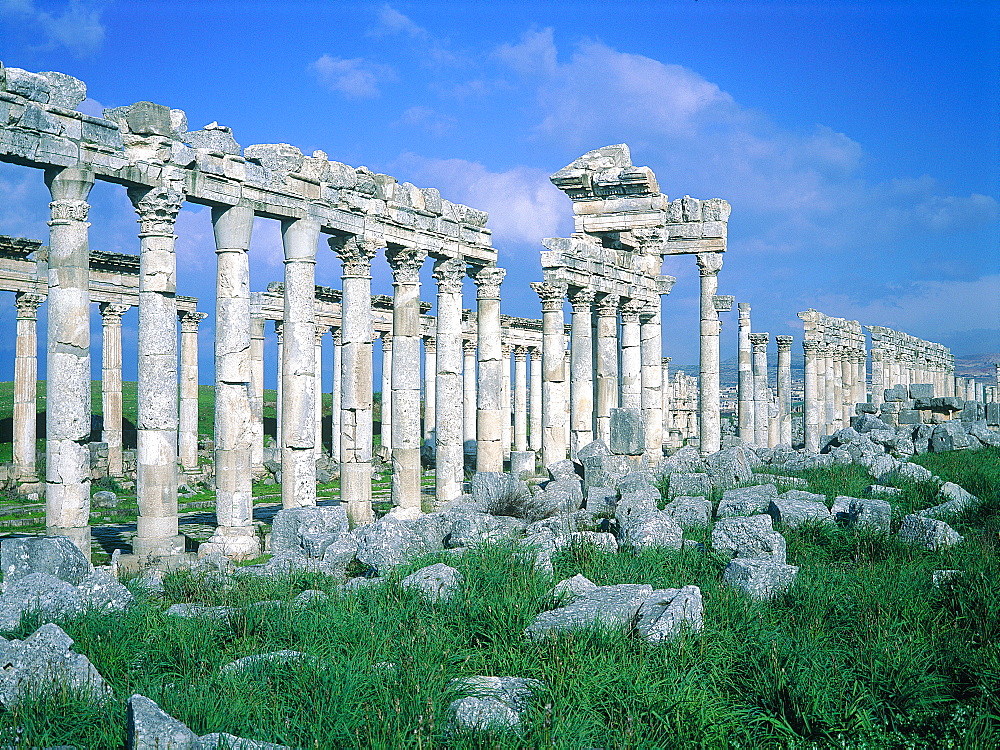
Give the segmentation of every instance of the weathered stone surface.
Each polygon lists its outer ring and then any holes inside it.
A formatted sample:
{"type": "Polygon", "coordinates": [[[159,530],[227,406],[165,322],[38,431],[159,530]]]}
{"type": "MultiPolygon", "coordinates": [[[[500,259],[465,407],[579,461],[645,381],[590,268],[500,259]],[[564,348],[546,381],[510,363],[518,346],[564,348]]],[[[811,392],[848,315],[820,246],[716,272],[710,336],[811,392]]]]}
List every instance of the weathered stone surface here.
{"type": "Polygon", "coordinates": [[[617,504],[618,492],[612,488],[604,487],[590,487],[587,492],[585,506],[588,511],[595,513],[606,513],[613,512],[617,504]]]}
{"type": "Polygon", "coordinates": [[[798,490],[789,490],[778,497],[771,499],[767,511],[775,523],[782,523],[790,527],[795,528],[809,522],[831,523],[834,519],[826,506],[826,500],[825,496],[798,490]]]}
{"type": "Polygon", "coordinates": [[[696,586],[686,586],[679,589],[655,590],[641,605],[638,612],[635,628],[640,637],[651,643],[669,642],[675,640],[686,632],[699,632],[703,626],[703,603],[700,589],[696,586]]]}
{"type": "Polygon", "coordinates": [[[579,597],[583,596],[597,588],[595,584],[581,574],[577,574],[571,578],[563,580],[556,584],[551,593],[554,599],[568,603],[579,597]]]}
{"type": "Polygon", "coordinates": [[[935,397],[934,389],[934,385],[929,383],[922,383],[918,384],[909,384],[909,398],[914,399],[921,398],[925,398],[929,399],[935,397]]]}
{"type": "Polygon", "coordinates": [[[918,512],[918,515],[941,520],[947,520],[979,505],[979,499],[956,484],[947,481],[940,489],[937,498],[943,501],[937,505],[918,512]]]}
{"type": "Polygon", "coordinates": [[[198,736],[184,724],[167,713],[153,701],[139,694],[134,694],[129,698],[127,716],[127,749],[132,750],[217,750],[221,748],[227,750],[291,750],[285,746],[254,740],[250,740],[223,733],[214,733],[198,736]]]}
{"type": "Polygon", "coordinates": [[[879,480],[886,478],[895,473],[902,462],[888,455],[883,454],[875,456],[867,465],[869,475],[874,479],[879,480]]]}
{"type": "Polygon", "coordinates": [[[788,590],[797,576],[798,567],[782,563],[773,559],[758,559],[736,558],[727,565],[723,575],[723,580],[732,587],[742,591],[756,601],[767,601],[788,590]]]}
{"type": "Polygon", "coordinates": [[[704,497],[698,496],[678,496],[664,507],[663,512],[669,516],[684,530],[707,526],[711,520],[712,510],[712,503],[704,497]]]}
{"type": "Polygon", "coordinates": [[[903,479],[914,482],[924,482],[931,481],[934,475],[927,469],[921,465],[909,462],[905,462],[900,464],[896,470],[897,476],[903,479]]]}
{"type": "Polygon", "coordinates": [[[576,470],[576,464],[568,458],[554,463],[547,468],[551,480],[555,481],[562,480],[571,480],[580,481],[581,477],[576,470]]]}
{"type": "Polygon", "coordinates": [[[472,547],[482,544],[516,538],[526,527],[525,521],[507,516],[494,516],[487,514],[465,513],[456,517],[452,523],[450,533],[444,538],[445,546],[449,548],[472,547]]]}
{"type": "Polygon", "coordinates": [[[944,452],[970,448],[970,441],[961,421],[951,420],[942,424],[935,426],[930,439],[930,449],[934,452],[944,452]]]}
{"type": "Polygon", "coordinates": [[[891,515],[891,507],[888,502],[874,498],[856,498],[844,496],[837,496],[831,509],[831,514],[837,522],[866,528],[886,534],[890,532],[891,515]]]}
{"type": "Polygon", "coordinates": [[[706,473],[682,473],[676,472],[669,475],[667,495],[669,499],[679,496],[707,496],[711,493],[712,483],[710,475],[706,473]]]}
{"type": "Polygon", "coordinates": [[[584,466],[585,478],[585,486],[590,487],[599,486],[613,488],[617,488],[618,482],[633,471],[633,465],[628,456],[609,455],[595,455],[581,460],[584,466]]]}
{"type": "Polygon", "coordinates": [[[611,455],[610,450],[603,440],[597,439],[577,450],[577,458],[581,463],[593,457],[611,455]]]}
{"type": "Polygon", "coordinates": [[[279,651],[248,655],[223,665],[219,670],[220,674],[229,674],[270,668],[312,660],[313,656],[297,651],[284,649],[279,651]]]}
{"type": "Polygon", "coordinates": [[[92,499],[92,507],[101,508],[113,508],[117,506],[118,500],[117,496],[114,492],[108,491],[101,491],[94,493],[92,499]]]}
{"type": "Polygon", "coordinates": [[[642,492],[633,494],[619,500],[615,508],[615,517],[620,530],[625,530],[639,519],[648,515],[657,513],[658,509],[659,493],[642,492]]]}
{"type": "Polygon", "coordinates": [[[84,600],[75,587],[51,575],[38,572],[18,579],[8,585],[0,599],[0,630],[13,631],[19,626],[21,617],[24,613],[33,612],[47,622],[74,617],[82,613],[85,608],[84,600]]]}
{"type": "Polygon", "coordinates": [[[711,531],[711,544],[715,550],[733,557],[757,559],[771,558],[784,564],[786,546],[784,537],[773,529],[771,515],[756,515],[756,516],[719,519],[711,531]]]}
{"type": "Polygon", "coordinates": [[[535,693],[543,687],[540,681],[531,679],[512,677],[474,676],[451,681],[448,688],[465,696],[452,702],[449,706],[453,728],[468,731],[487,731],[518,732],[522,730],[522,715],[528,708],[535,693]]]}
{"type": "Polygon", "coordinates": [[[300,549],[311,557],[321,558],[326,544],[317,544],[317,540],[336,539],[350,530],[345,507],[336,505],[335,507],[312,507],[286,508],[279,511],[272,520],[271,549],[273,553],[278,553],[300,549]]]}
{"type": "Polygon", "coordinates": [[[713,486],[723,488],[733,487],[751,481],[754,469],[762,465],[762,462],[756,453],[742,446],[738,446],[719,451],[705,458],[706,470],[711,479],[713,486]]]}
{"type": "Polygon", "coordinates": [[[891,426],[884,421],[870,414],[865,413],[851,419],[851,426],[857,433],[862,434],[867,433],[873,430],[892,430],[891,426]]]}
{"type": "Polygon", "coordinates": [[[216,620],[227,620],[234,610],[232,608],[224,606],[205,606],[186,603],[179,603],[171,605],[164,613],[167,616],[178,617],[187,619],[194,618],[204,618],[216,620]]]}
{"type": "Polygon", "coordinates": [[[477,472],[472,478],[470,493],[474,504],[488,513],[496,515],[508,515],[518,513],[525,503],[531,496],[527,483],[509,474],[500,472],[477,472]]]}
{"type": "Polygon", "coordinates": [[[637,517],[622,528],[621,543],[634,549],[651,548],[657,547],[680,550],[683,543],[683,531],[671,515],[664,512],[652,512],[637,517]]]}
{"type": "Polygon", "coordinates": [[[437,563],[418,570],[403,579],[400,583],[400,587],[416,591],[429,601],[434,603],[450,601],[462,587],[464,578],[458,570],[443,563],[437,563]]]}
{"type": "Polygon", "coordinates": [[[72,653],[73,640],[55,624],[45,624],[24,640],[0,641],[0,664],[4,665],[0,672],[0,704],[8,708],[14,707],[24,695],[53,687],[60,692],[65,689],[94,698],[99,698],[110,692],[110,688],[85,655],[72,653]]]}
{"type": "Polygon", "coordinates": [[[726,490],[719,504],[716,515],[720,518],[757,515],[767,512],[771,500],[778,497],[777,487],[773,484],[764,484],[726,490]]]}
{"type": "Polygon", "coordinates": [[[372,568],[380,575],[393,568],[425,552],[424,544],[419,536],[403,522],[389,516],[385,516],[374,523],[356,529],[352,532],[358,541],[358,550],[356,555],[359,562],[372,568]]]}
{"type": "Polygon", "coordinates": [[[935,551],[956,545],[962,541],[963,537],[946,523],[942,521],[918,515],[912,514],[903,518],[897,537],[902,542],[928,550],[935,551]]]}
{"type": "Polygon", "coordinates": [[[610,443],[609,447],[612,454],[628,456],[637,456],[643,454],[645,450],[645,434],[641,410],[632,408],[612,408],[610,416],[610,443]]]}
{"type": "MultiPolygon", "coordinates": [[[[971,422],[966,425],[966,430],[967,434],[978,439],[984,444],[995,447],[1000,447],[1000,431],[996,430],[992,430],[987,426],[989,419],[985,423],[981,421],[971,422]]],[[[1000,403],[987,403],[987,407],[988,413],[992,407],[993,411],[1000,410],[1000,403]]]]}
{"type": "Polygon", "coordinates": [[[705,471],[707,467],[706,463],[701,457],[697,449],[688,446],[680,449],[662,461],[655,467],[654,471],[659,477],[674,473],[695,473],[705,471]]]}
{"type": "Polygon", "coordinates": [[[563,492],[570,497],[572,509],[570,512],[577,510],[583,506],[584,500],[582,481],[579,478],[575,477],[548,481],[545,485],[544,491],[548,492],[557,491],[563,492]]]}
{"type": "Polygon", "coordinates": [[[551,611],[540,613],[525,631],[529,638],[539,639],[587,627],[600,626],[611,628],[630,626],[640,607],[653,593],[653,586],[636,584],[620,584],[612,586],[600,586],[584,594],[570,604],[551,611]]]}
{"type": "Polygon", "coordinates": [[[602,552],[613,553],[617,552],[619,547],[617,539],[613,534],[605,532],[589,531],[578,531],[570,534],[569,537],[556,537],[556,549],[569,545],[574,545],[578,546],[587,545],[591,546],[602,552]]]}
{"type": "Polygon", "coordinates": [[[35,573],[45,573],[75,586],[91,571],[90,563],[80,550],[69,538],[62,536],[44,536],[7,539],[0,542],[0,567],[3,573],[4,589],[22,577],[35,573]]]}
{"type": "Polygon", "coordinates": [[[84,578],[77,589],[86,607],[106,611],[124,611],[134,603],[134,596],[124,585],[120,583],[112,576],[102,571],[95,571],[84,578]]]}

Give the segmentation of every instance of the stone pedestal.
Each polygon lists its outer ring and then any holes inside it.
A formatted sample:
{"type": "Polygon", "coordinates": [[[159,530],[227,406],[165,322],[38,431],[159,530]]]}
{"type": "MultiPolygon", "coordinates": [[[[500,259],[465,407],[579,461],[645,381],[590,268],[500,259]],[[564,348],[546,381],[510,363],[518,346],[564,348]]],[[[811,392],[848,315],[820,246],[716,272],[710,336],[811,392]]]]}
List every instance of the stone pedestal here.
{"type": "Polygon", "coordinates": [[[572,307],[570,353],[570,457],[575,458],[578,450],[594,441],[594,385],[593,381],[594,357],[592,333],[593,317],[592,305],[596,295],[589,289],[573,289],[569,296],[572,307]]]}
{"type": "Polygon", "coordinates": [[[753,350],[754,402],[754,444],[759,447],[767,447],[768,441],[768,428],[770,393],[768,382],[767,357],[767,347],[769,339],[769,333],[749,333],[749,337],[753,350]]]}
{"type": "Polygon", "coordinates": [[[189,474],[198,473],[198,422],[199,418],[198,395],[198,324],[207,317],[207,313],[179,311],[181,331],[180,352],[180,394],[178,436],[178,448],[179,460],[183,471],[189,474]]]}
{"type": "Polygon", "coordinates": [[[597,339],[596,350],[596,437],[608,444],[610,440],[610,409],[619,407],[619,370],[618,311],[620,300],[619,296],[605,294],[598,298],[595,307],[596,335],[597,339]]]}
{"type": "Polygon", "coordinates": [[[37,417],[37,310],[43,299],[40,295],[21,292],[14,297],[17,313],[14,376],[13,438],[13,459],[19,495],[41,490],[36,465],[37,417]]]}
{"type": "Polygon", "coordinates": [[[566,285],[546,282],[532,282],[531,286],[541,299],[543,336],[542,373],[542,462],[544,468],[567,457],[567,444],[565,440],[566,398],[564,389],[565,379],[565,339],[563,319],[563,304],[567,290],[566,285]]]}
{"type": "Polygon", "coordinates": [[[753,443],[755,439],[755,420],[754,416],[755,396],[755,389],[752,362],[753,358],[752,347],[750,340],[751,326],[751,307],[749,303],[738,303],[739,324],[738,345],[738,437],[744,442],[753,443]]]}
{"type": "Polygon", "coordinates": [[[510,408],[502,406],[502,364],[500,310],[500,286],[506,273],[504,269],[494,266],[486,266],[476,271],[473,277],[477,287],[478,310],[477,315],[478,371],[476,442],[476,465],[479,472],[503,472],[502,421],[510,408]]]}
{"type": "Polygon", "coordinates": [[[723,264],[722,253],[699,253],[696,258],[700,274],[700,366],[699,389],[699,449],[702,454],[711,454],[721,449],[720,382],[719,376],[720,364],[719,342],[720,324],[714,301],[718,286],[718,274],[723,264]]]}
{"type": "Polygon", "coordinates": [[[792,397],[791,374],[791,348],[794,337],[786,335],[779,335],[775,337],[777,348],[777,397],[779,410],[778,419],[778,442],[787,446],[792,446],[792,397]]]}
{"type": "Polygon", "coordinates": [[[449,502],[461,495],[464,471],[465,410],[463,376],[462,315],[462,291],[465,268],[464,262],[457,258],[440,258],[435,261],[433,276],[437,282],[437,312],[435,346],[436,377],[433,384],[435,395],[435,498],[438,503],[449,502]]]}
{"type": "Polygon", "coordinates": [[[93,173],[76,167],[46,170],[45,177],[53,200],[50,204],[47,313],[46,486],[46,533],[69,537],[90,558],[90,453],[88,445],[91,425],[89,291],[88,196],[94,181],[93,173]]]}

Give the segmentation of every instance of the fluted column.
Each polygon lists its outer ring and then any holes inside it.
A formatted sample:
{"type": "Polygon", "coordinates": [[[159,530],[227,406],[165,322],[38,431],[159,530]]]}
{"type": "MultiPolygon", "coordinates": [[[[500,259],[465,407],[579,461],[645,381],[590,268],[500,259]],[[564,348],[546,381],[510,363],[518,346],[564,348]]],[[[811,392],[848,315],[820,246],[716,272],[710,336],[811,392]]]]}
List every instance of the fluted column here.
{"type": "Polygon", "coordinates": [[[88,196],[94,181],[93,173],[77,167],[46,170],[45,177],[51,196],[49,225],[46,432],[46,533],[67,536],[90,558],[90,453],[88,445],[91,426],[89,291],[88,196]]]}
{"type": "Polygon", "coordinates": [[[323,382],[322,378],[323,362],[323,340],[330,326],[318,324],[315,327],[315,362],[314,366],[315,412],[315,427],[316,433],[314,451],[314,458],[319,459],[323,457],[325,451],[323,439],[323,382]]]}
{"type": "Polygon", "coordinates": [[[630,300],[621,305],[621,394],[620,403],[623,408],[641,409],[641,343],[639,315],[644,303],[638,300],[630,300]]]}
{"type": "Polygon", "coordinates": [[[329,244],[342,260],[342,363],[340,428],[341,432],[341,501],[346,503],[348,515],[354,525],[371,523],[374,519],[371,502],[372,494],[372,415],[373,393],[372,356],[373,327],[371,305],[371,261],[378,247],[377,241],[355,235],[330,237],[329,244]]]}
{"type": "Polygon", "coordinates": [[[529,349],[530,367],[529,404],[529,449],[537,453],[541,450],[542,440],[542,392],[543,388],[542,369],[542,354],[536,346],[529,349]]]}
{"type": "Polygon", "coordinates": [[[506,410],[502,406],[502,364],[500,310],[500,286],[506,273],[504,269],[494,266],[485,266],[472,275],[477,288],[478,311],[477,316],[478,363],[477,413],[476,432],[477,457],[476,464],[478,472],[503,472],[503,457],[501,421],[506,410]]]}
{"type": "Polygon", "coordinates": [[[662,441],[665,446],[671,446],[671,441],[670,430],[672,425],[671,414],[670,414],[672,406],[670,372],[669,365],[672,360],[672,357],[661,357],[661,363],[662,371],[661,375],[662,381],[662,426],[663,424],[662,441]]]}
{"type": "Polygon", "coordinates": [[[420,402],[421,375],[420,364],[420,270],[427,255],[427,250],[390,244],[388,259],[393,275],[393,342],[391,384],[392,429],[391,434],[393,515],[412,519],[421,513],[420,481],[421,477],[420,449],[421,443],[420,402]]]}
{"type": "Polygon", "coordinates": [[[342,387],[342,350],[341,329],[337,326],[333,331],[333,352],[331,398],[331,455],[338,464],[342,461],[341,452],[341,434],[339,425],[342,401],[341,397],[342,387]]]}
{"type": "Polygon", "coordinates": [[[477,346],[474,340],[468,339],[463,342],[463,428],[464,443],[476,443],[476,427],[477,379],[476,356],[477,346]]]}
{"type": "Polygon", "coordinates": [[[514,349],[513,427],[513,450],[519,452],[528,451],[527,434],[528,421],[527,402],[528,389],[527,378],[527,361],[528,351],[526,347],[518,345],[514,349]]]}
{"type": "Polygon", "coordinates": [[[661,321],[661,300],[658,296],[645,307],[640,315],[641,363],[641,404],[645,434],[646,457],[651,462],[658,462],[663,458],[662,447],[663,438],[662,417],[662,344],[661,321]]]}
{"type": "Polygon", "coordinates": [[[754,444],[759,447],[767,447],[768,441],[768,430],[770,391],[768,383],[767,352],[769,333],[759,333],[755,332],[748,335],[753,349],[753,369],[755,402],[754,407],[754,444]]]}
{"type": "Polygon", "coordinates": [[[255,298],[258,293],[251,293],[251,337],[250,341],[251,375],[251,404],[252,426],[251,463],[254,476],[261,476],[265,471],[263,464],[264,454],[264,366],[265,320],[259,299],[255,298]]]}
{"type": "Polygon", "coordinates": [[[392,355],[393,335],[389,332],[382,332],[380,336],[382,347],[381,392],[381,420],[380,437],[382,447],[391,451],[392,438],[392,390],[391,386],[392,374],[392,355]]]}
{"type": "Polygon", "coordinates": [[[253,226],[254,212],[248,204],[212,209],[215,234],[218,269],[217,275],[215,349],[216,379],[215,427],[216,507],[218,526],[210,539],[199,548],[199,555],[217,551],[234,558],[253,558],[261,552],[253,523],[251,456],[251,415],[249,393],[251,376],[250,355],[250,314],[248,250],[253,226]]]}
{"type": "Polygon", "coordinates": [[[565,439],[566,399],[565,386],[565,339],[563,317],[563,302],[567,292],[566,284],[546,282],[531,282],[532,287],[541,300],[543,333],[542,374],[542,462],[545,467],[566,458],[567,446],[565,439]]]}
{"type": "Polygon", "coordinates": [[[462,290],[466,264],[459,258],[440,258],[435,261],[433,275],[437,283],[437,310],[435,348],[436,377],[433,386],[435,394],[435,498],[438,503],[448,502],[461,495],[464,472],[464,442],[467,438],[465,416],[467,396],[464,391],[463,378],[462,315],[462,290]]]}
{"type": "MultiPolygon", "coordinates": [[[[122,378],[122,316],[132,305],[101,303],[99,307],[102,318],[102,406],[103,418],[102,441],[108,445],[108,472],[110,477],[120,477],[124,476],[123,465],[122,427],[123,417],[122,378]]],[[[177,322],[172,321],[175,328],[177,322]]]]}
{"type": "Polygon", "coordinates": [[[820,423],[820,413],[821,407],[818,390],[818,364],[821,358],[822,342],[812,341],[803,341],[804,359],[804,400],[803,407],[804,429],[804,441],[805,449],[814,453],[819,451],[820,423]]]}
{"type": "Polygon", "coordinates": [[[849,392],[845,392],[847,384],[846,379],[845,358],[846,353],[843,344],[838,344],[833,347],[833,371],[834,385],[833,422],[831,430],[835,431],[840,429],[844,426],[843,419],[845,404],[849,397],[849,392]]]}
{"type": "Polygon", "coordinates": [[[578,450],[594,440],[594,385],[593,381],[594,355],[592,334],[593,322],[593,312],[592,307],[595,297],[593,290],[585,288],[574,288],[570,293],[569,297],[572,308],[570,354],[570,457],[575,458],[578,450]]]}
{"type": "Polygon", "coordinates": [[[718,274],[723,264],[722,253],[701,253],[696,256],[700,275],[700,366],[699,389],[699,441],[701,454],[717,453],[721,446],[720,378],[720,356],[719,343],[720,323],[714,300],[718,286],[718,274]]]}
{"type": "Polygon", "coordinates": [[[13,437],[13,460],[19,491],[23,494],[39,489],[36,461],[37,421],[37,309],[44,299],[40,295],[20,292],[15,297],[17,316],[14,373],[13,437]]]}
{"type": "Polygon", "coordinates": [[[437,368],[436,363],[436,342],[434,336],[428,336],[423,339],[424,345],[424,362],[423,395],[424,402],[423,433],[423,440],[433,440],[436,428],[436,388],[435,381],[437,368]]]}
{"type": "Polygon", "coordinates": [[[777,347],[777,397],[779,410],[778,421],[778,442],[783,445],[792,446],[792,402],[791,369],[791,350],[793,337],[788,335],[777,335],[775,339],[777,347]]]}
{"type": "Polygon", "coordinates": [[[750,342],[751,324],[751,307],[749,303],[738,303],[738,323],[739,327],[738,340],[738,436],[743,442],[751,443],[755,442],[755,389],[752,362],[753,358],[752,347],[750,342]]]}
{"type": "Polygon", "coordinates": [[[620,297],[616,295],[604,294],[597,299],[595,307],[596,331],[596,438],[603,440],[606,446],[610,444],[610,414],[612,408],[617,408],[619,404],[619,367],[618,312],[620,297]]]}
{"type": "Polygon", "coordinates": [[[198,328],[201,321],[207,318],[207,313],[190,311],[178,311],[181,329],[180,350],[179,422],[178,429],[178,455],[182,470],[186,473],[198,473],[198,424],[199,416],[198,393],[198,328]]]}

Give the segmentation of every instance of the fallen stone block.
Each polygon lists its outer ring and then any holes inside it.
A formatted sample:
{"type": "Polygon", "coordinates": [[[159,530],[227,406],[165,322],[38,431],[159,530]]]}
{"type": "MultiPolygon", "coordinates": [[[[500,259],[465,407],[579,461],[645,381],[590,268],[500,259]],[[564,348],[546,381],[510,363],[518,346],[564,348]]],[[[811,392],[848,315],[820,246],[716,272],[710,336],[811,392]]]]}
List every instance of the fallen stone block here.
{"type": "Polygon", "coordinates": [[[112,576],[102,571],[95,571],[84,578],[77,589],[86,607],[107,612],[120,612],[125,610],[133,604],[135,599],[132,593],[112,576]]]}
{"type": "Polygon", "coordinates": [[[963,537],[945,522],[922,516],[913,514],[904,516],[897,537],[901,542],[932,551],[936,551],[956,545],[962,541],[963,537]]]}
{"type": "Polygon", "coordinates": [[[964,573],[963,571],[954,569],[943,569],[941,570],[936,570],[932,572],[932,585],[938,588],[943,588],[951,585],[961,577],[964,573]]]}
{"type": "Polygon", "coordinates": [[[771,515],[757,515],[756,516],[727,518],[717,521],[711,532],[711,544],[714,549],[731,557],[758,559],[771,557],[781,563],[785,563],[786,545],[784,537],[773,529],[771,515]]]}
{"type": "Polygon", "coordinates": [[[0,704],[11,709],[26,695],[34,694],[41,690],[55,689],[62,693],[67,689],[94,699],[101,699],[110,693],[110,688],[86,656],[72,652],[73,640],[55,624],[45,624],[24,640],[0,641],[0,704]]]}
{"type": "Polygon", "coordinates": [[[17,579],[6,587],[0,599],[0,631],[13,631],[19,627],[21,618],[25,613],[32,612],[47,622],[75,617],[83,613],[85,609],[85,602],[79,591],[72,585],[49,574],[38,572],[17,579]]]}
{"type": "Polygon", "coordinates": [[[644,640],[651,643],[663,643],[675,640],[686,632],[699,632],[703,626],[703,602],[700,589],[696,586],[686,586],[679,589],[654,590],[650,596],[642,603],[638,611],[635,629],[639,636],[644,640]]]}
{"type": "Polygon", "coordinates": [[[358,544],[357,558],[359,562],[372,568],[380,575],[426,552],[422,539],[405,523],[386,515],[374,523],[354,529],[351,533],[357,538],[358,544]]]}
{"type": "Polygon", "coordinates": [[[798,567],[782,563],[772,559],[756,559],[736,558],[727,565],[722,578],[730,586],[743,592],[755,601],[765,601],[787,591],[794,582],[798,572],[798,567]]]}
{"type": "Polygon", "coordinates": [[[300,549],[309,556],[322,558],[322,544],[309,544],[310,540],[336,538],[350,531],[345,506],[315,507],[289,508],[279,510],[272,520],[271,541],[271,549],[273,554],[300,549]]]}
{"type": "Polygon", "coordinates": [[[126,746],[128,750],[218,750],[222,747],[226,750],[292,750],[286,746],[254,740],[250,740],[223,733],[211,733],[200,737],[181,722],[168,714],[153,701],[139,694],[133,694],[128,701],[126,746]]]}
{"type": "Polygon", "coordinates": [[[621,544],[636,550],[647,548],[663,548],[680,550],[683,543],[683,532],[672,516],[664,512],[655,512],[642,515],[632,520],[622,530],[621,544]]]}
{"type": "Polygon", "coordinates": [[[587,492],[585,504],[586,509],[594,513],[613,513],[617,502],[617,491],[612,488],[604,487],[590,487],[587,492]]]}
{"type": "Polygon", "coordinates": [[[34,573],[44,573],[76,586],[91,572],[92,568],[88,560],[79,549],[69,538],[61,536],[43,536],[6,539],[0,542],[0,568],[3,574],[3,584],[5,588],[21,578],[34,573]]]}
{"type": "Polygon", "coordinates": [[[667,497],[671,499],[680,496],[709,496],[712,489],[712,481],[710,475],[706,473],[673,473],[669,475],[667,497]]]}
{"type": "Polygon", "coordinates": [[[526,635],[533,639],[542,639],[582,628],[601,626],[608,628],[625,628],[630,627],[640,607],[653,593],[653,586],[636,584],[621,584],[612,586],[600,586],[584,594],[566,606],[539,614],[525,630],[526,635]]]}
{"type": "Polygon", "coordinates": [[[767,512],[772,518],[775,523],[781,523],[792,528],[796,528],[808,522],[827,523],[832,523],[833,518],[826,504],[826,496],[798,490],[789,490],[778,497],[770,500],[767,512]]]}
{"type": "Polygon", "coordinates": [[[403,579],[400,583],[401,588],[413,590],[417,592],[430,602],[434,603],[450,601],[456,595],[463,585],[464,578],[458,570],[443,563],[437,563],[418,570],[403,579]]]}
{"type": "Polygon", "coordinates": [[[611,408],[610,413],[610,443],[609,447],[612,454],[630,456],[637,456],[643,454],[645,450],[645,433],[641,409],[630,408],[611,408]]]}
{"type": "Polygon", "coordinates": [[[474,676],[451,681],[449,689],[465,696],[452,702],[449,706],[452,728],[467,731],[495,731],[520,733],[523,729],[522,718],[535,694],[544,686],[539,680],[513,677],[474,676]]]}
{"type": "Polygon", "coordinates": [[[563,580],[556,584],[551,593],[554,599],[568,603],[579,597],[583,596],[597,588],[595,584],[581,574],[577,574],[571,578],[563,580]]]}
{"type": "Polygon", "coordinates": [[[186,603],[179,603],[171,605],[164,613],[167,616],[189,619],[194,618],[204,618],[217,621],[227,621],[230,616],[235,610],[232,608],[224,606],[205,606],[186,603]]]}
{"type": "Polygon", "coordinates": [[[918,512],[917,515],[940,520],[947,520],[976,507],[980,503],[979,499],[956,484],[947,481],[940,489],[937,498],[944,501],[935,506],[918,512]]]}
{"type": "Polygon", "coordinates": [[[684,530],[707,526],[711,520],[712,510],[711,502],[704,497],[696,496],[678,496],[664,507],[663,512],[669,516],[684,530]]]}
{"type": "Polygon", "coordinates": [[[224,665],[219,670],[220,674],[228,674],[252,671],[296,664],[305,661],[312,661],[316,657],[297,651],[285,649],[273,652],[249,655],[235,660],[224,665]]]}
{"type": "Polygon", "coordinates": [[[883,500],[872,498],[863,499],[844,496],[837,496],[831,509],[831,513],[836,521],[843,524],[863,527],[886,534],[890,532],[891,516],[891,507],[889,503],[883,500]]]}
{"type": "Polygon", "coordinates": [[[764,484],[749,487],[729,489],[724,492],[716,513],[718,518],[755,515],[766,513],[771,500],[778,497],[778,492],[775,484],[764,484]]]}
{"type": "Polygon", "coordinates": [[[899,497],[904,491],[898,488],[874,484],[865,488],[865,494],[872,498],[881,497],[899,497]]]}

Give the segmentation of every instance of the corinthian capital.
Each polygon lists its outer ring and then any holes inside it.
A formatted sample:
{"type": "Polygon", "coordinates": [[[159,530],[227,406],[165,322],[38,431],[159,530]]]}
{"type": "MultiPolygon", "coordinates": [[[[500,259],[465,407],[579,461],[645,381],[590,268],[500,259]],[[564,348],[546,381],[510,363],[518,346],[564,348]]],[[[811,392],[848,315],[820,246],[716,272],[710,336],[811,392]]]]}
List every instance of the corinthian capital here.
{"type": "Polygon", "coordinates": [[[567,284],[560,282],[531,282],[530,285],[539,297],[541,302],[543,312],[558,312],[562,310],[562,305],[567,293],[567,284]]]}
{"type": "Polygon", "coordinates": [[[483,266],[474,273],[473,279],[477,287],[477,299],[498,299],[500,296],[500,286],[504,278],[506,273],[505,269],[495,266],[483,266]]]}
{"type": "Polygon", "coordinates": [[[140,230],[140,236],[156,235],[161,236],[173,236],[174,226],[179,212],[183,205],[184,197],[183,193],[170,187],[157,187],[146,190],[133,189],[127,192],[139,218],[140,230]]]}
{"type": "Polygon", "coordinates": [[[723,264],[722,253],[714,252],[708,253],[700,253],[696,254],[696,260],[699,270],[701,276],[706,276],[717,275],[721,269],[723,264]]]}
{"type": "Polygon", "coordinates": [[[344,276],[370,276],[370,265],[381,243],[373,238],[360,235],[335,235],[328,238],[328,243],[333,251],[338,255],[342,263],[344,276]]]}
{"type": "Polygon", "coordinates": [[[465,263],[459,258],[438,259],[434,264],[433,277],[437,280],[439,291],[443,293],[461,293],[465,274],[465,263]]]}
{"type": "Polygon", "coordinates": [[[589,312],[596,296],[594,290],[587,288],[576,288],[569,295],[570,302],[575,312],[589,312]]]}
{"type": "Polygon", "coordinates": [[[388,249],[386,257],[393,274],[393,278],[396,283],[414,283],[419,282],[419,274],[422,266],[427,256],[427,251],[421,248],[396,245],[391,245],[388,249]]]}
{"type": "Polygon", "coordinates": [[[182,332],[196,333],[200,322],[209,316],[205,312],[178,310],[178,317],[180,320],[182,332]]]}
{"type": "Polygon", "coordinates": [[[131,305],[123,304],[101,303],[99,309],[102,317],[103,325],[121,325],[122,316],[131,308],[131,305]]]}
{"type": "Polygon", "coordinates": [[[17,319],[35,319],[37,314],[37,309],[44,300],[41,295],[22,292],[16,293],[15,302],[17,319]]]}
{"type": "Polygon", "coordinates": [[[87,220],[89,212],[89,204],[86,200],[72,199],[59,199],[53,201],[49,204],[51,219],[48,223],[50,225],[72,221],[78,221],[82,222],[87,220]]]}

